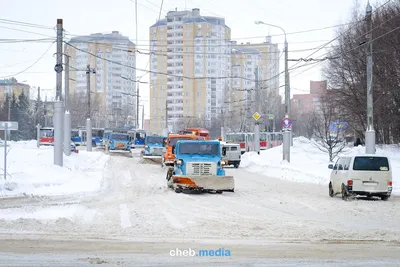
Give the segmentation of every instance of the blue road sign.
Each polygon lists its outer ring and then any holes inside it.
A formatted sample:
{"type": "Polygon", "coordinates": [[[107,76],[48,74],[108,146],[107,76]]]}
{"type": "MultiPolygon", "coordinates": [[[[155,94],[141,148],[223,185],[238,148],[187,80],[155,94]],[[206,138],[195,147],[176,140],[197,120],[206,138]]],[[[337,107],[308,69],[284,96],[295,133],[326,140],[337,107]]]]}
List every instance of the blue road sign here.
{"type": "Polygon", "coordinates": [[[345,121],[335,121],[331,122],[329,127],[330,129],[330,131],[335,132],[343,131],[343,130],[347,129],[348,125],[349,124],[345,121]]]}
{"type": "Polygon", "coordinates": [[[282,127],[285,128],[290,128],[292,125],[292,120],[289,118],[284,118],[282,121],[282,127]]]}

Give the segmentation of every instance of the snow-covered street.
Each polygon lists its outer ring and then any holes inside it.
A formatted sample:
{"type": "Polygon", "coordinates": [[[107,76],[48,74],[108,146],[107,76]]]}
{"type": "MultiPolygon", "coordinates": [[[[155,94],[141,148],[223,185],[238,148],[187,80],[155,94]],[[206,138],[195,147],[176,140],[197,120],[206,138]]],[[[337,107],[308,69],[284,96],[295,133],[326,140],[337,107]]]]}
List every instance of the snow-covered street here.
{"type": "Polygon", "coordinates": [[[107,161],[90,163],[98,167],[102,163],[103,171],[95,170],[96,177],[79,177],[93,181],[101,181],[101,188],[83,193],[78,186],[71,195],[47,194],[28,194],[11,197],[3,194],[0,204],[0,239],[66,240],[119,240],[123,242],[171,242],[181,244],[181,248],[187,244],[224,244],[224,247],[232,247],[253,245],[264,246],[271,243],[316,242],[352,243],[360,241],[365,242],[388,242],[396,245],[400,240],[400,228],[398,224],[400,217],[400,197],[394,194],[389,201],[360,200],[344,201],[339,197],[329,198],[327,185],[294,181],[269,177],[268,172],[260,173],[246,167],[246,162],[239,169],[227,168],[227,174],[235,177],[236,189],[234,193],[194,195],[178,194],[166,188],[166,170],[159,165],[140,161],[139,150],[133,150],[133,158],[119,152],[106,155],[102,151],[94,152],[107,157],[107,161]]]}
{"type": "Polygon", "coordinates": [[[245,168],[227,169],[228,174],[234,176],[236,181],[236,193],[225,193],[221,195],[194,195],[178,194],[166,188],[165,171],[159,165],[141,164],[137,153],[134,158],[125,157],[114,153],[105,165],[103,187],[97,194],[54,197],[50,196],[25,197],[14,199],[3,199],[0,204],[1,232],[6,233],[28,231],[40,234],[54,234],[99,237],[105,238],[112,236],[127,239],[132,237],[141,239],[156,238],[172,238],[233,239],[288,240],[356,240],[360,239],[369,240],[400,241],[400,227],[398,223],[400,198],[394,195],[389,202],[378,201],[356,200],[344,203],[339,196],[333,199],[328,196],[327,186],[315,184],[299,183],[273,178],[254,172],[249,172],[245,168]]]}

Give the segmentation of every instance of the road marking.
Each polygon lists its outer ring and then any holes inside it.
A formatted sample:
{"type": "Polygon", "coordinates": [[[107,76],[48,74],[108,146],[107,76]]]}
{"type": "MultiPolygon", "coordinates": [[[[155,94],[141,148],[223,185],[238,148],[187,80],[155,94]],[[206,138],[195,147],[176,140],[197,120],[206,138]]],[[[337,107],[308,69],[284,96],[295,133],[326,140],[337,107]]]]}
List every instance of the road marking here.
{"type": "Polygon", "coordinates": [[[120,204],[120,219],[121,227],[123,228],[127,228],[132,226],[129,217],[129,211],[127,205],[128,204],[120,204]]]}
{"type": "Polygon", "coordinates": [[[184,225],[179,222],[176,218],[176,217],[171,214],[167,213],[168,212],[163,211],[163,213],[166,218],[171,225],[171,226],[175,228],[180,229],[184,228],[184,225]]]}

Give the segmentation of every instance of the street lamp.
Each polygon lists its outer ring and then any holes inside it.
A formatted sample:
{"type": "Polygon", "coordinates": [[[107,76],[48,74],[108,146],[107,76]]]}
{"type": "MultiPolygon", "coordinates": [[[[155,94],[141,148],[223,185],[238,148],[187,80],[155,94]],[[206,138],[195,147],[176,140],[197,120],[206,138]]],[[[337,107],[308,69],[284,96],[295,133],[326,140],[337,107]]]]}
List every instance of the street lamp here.
{"type": "MultiPolygon", "coordinates": [[[[284,41],[285,51],[285,118],[291,119],[290,118],[291,109],[290,104],[290,84],[288,66],[288,47],[287,38],[285,30],[281,27],[276,25],[271,24],[262,22],[263,21],[255,21],[255,24],[259,25],[262,24],[278,28],[282,30],[285,36],[285,43],[284,41]]],[[[286,129],[283,134],[284,138],[283,139],[283,160],[288,160],[286,161],[290,162],[290,157],[291,135],[291,131],[290,129],[286,129]]]]}

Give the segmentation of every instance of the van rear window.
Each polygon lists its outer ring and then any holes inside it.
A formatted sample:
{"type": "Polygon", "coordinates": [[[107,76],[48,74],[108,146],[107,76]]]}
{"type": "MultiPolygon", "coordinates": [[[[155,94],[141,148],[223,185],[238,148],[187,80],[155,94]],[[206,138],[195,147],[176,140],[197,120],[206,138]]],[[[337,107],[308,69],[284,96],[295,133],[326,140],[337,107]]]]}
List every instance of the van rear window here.
{"type": "Polygon", "coordinates": [[[386,157],[370,157],[365,156],[361,157],[355,157],[353,166],[353,170],[364,171],[389,171],[389,165],[388,158],[386,157]]]}

